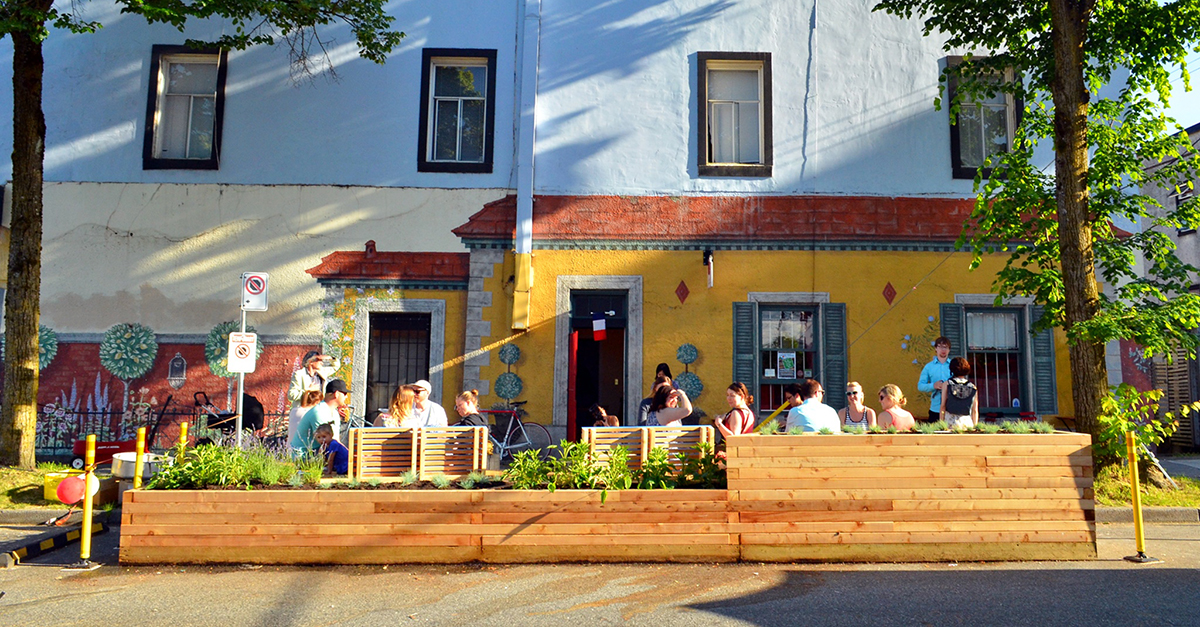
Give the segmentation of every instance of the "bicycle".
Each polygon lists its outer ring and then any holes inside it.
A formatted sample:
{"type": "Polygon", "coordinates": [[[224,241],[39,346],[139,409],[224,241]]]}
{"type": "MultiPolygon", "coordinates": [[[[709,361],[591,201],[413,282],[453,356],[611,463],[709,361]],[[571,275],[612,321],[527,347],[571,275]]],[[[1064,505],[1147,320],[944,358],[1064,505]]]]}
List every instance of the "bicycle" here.
{"type": "Polygon", "coordinates": [[[493,444],[494,450],[500,454],[502,458],[511,458],[514,453],[524,450],[538,450],[540,457],[545,458],[548,453],[551,440],[548,430],[540,424],[521,421],[519,414],[520,407],[525,405],[528,401],[511,402],[509,409],[493,410],[478,410],[481,414],[486,415],[490,414],[495,415],[496,423],[489,431],[489,439],[493,444]],[[501,429],[499,419],[501,415],[508,416],[507,425],[503,428],[504,434],[502,438],[495,437],[493,429],[501,429]]]}

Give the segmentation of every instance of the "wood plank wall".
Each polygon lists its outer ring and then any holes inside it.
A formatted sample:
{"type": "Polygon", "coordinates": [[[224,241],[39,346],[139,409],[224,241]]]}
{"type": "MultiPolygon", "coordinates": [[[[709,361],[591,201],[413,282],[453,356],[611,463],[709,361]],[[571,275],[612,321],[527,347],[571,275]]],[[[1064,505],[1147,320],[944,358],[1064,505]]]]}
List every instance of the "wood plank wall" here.
{"type": "Polygon", "coordinates": [[[1091,462],[1087,435],[739,436],[728,441],[729,490],[611,491],[604,498],[599,491],[421,491],[381,490],[127,491],[122,512],[121,561],[125,563],[402,563],[604,561],[895,561],[1081,559],[1096,557],[1091,462]]]}

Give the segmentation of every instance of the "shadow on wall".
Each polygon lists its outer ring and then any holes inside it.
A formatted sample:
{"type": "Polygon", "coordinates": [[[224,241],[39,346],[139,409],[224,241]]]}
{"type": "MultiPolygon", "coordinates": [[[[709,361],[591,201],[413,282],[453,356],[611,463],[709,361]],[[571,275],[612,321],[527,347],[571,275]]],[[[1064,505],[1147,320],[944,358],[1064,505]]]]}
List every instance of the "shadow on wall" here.
{"type": "Polygon", "coordinates": [[[586,10],[573,13],[552,13],[543,17],[543,37],[547,39],[555,37],[558,31],[573,33],[572,40],[586,42],[586,49],[570,56],[571,62],[559,67],[548,68],[547,77],[539,80],[538,91],[549,92],[593,75],[609,73],[621,77],[630,76],[640,71],[656,53],[669,48],[693,28],[718,18],[735,4],[730,0],[721,0],[676,16],[640,22],[633,26],[618,26],[640,13],[647,11],[649,5],[667,4],[666,0],[659,0],[649,3],[644,0],[616,0],[595,3],[586,10]]]}

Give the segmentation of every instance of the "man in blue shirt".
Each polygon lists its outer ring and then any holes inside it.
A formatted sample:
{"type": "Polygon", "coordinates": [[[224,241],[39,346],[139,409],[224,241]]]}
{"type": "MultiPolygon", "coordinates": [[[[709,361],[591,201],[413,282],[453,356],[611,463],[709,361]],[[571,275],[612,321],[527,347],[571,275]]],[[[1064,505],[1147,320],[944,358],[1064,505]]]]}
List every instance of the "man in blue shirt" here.
{"type": "Polygon", "coordinates": [[[800,405],[790,410],[787,417],[787,428],[789,432],[794,428],[800,427],[804,432],[818,432],[825,428],[834,433],[841,433],[841,422],[835,410],[821,401],[825,392],[817,379],[806,379],[800,386],[800,405]]]}
{"type": "Polygon", "coordinates": [[[928,418],[917,418],[923,422],[934,422],[940,419],[941,394],[946,382],[951,376],[949,361],[949,355],[951,348],[950,340],[943,336],[936,339],[934,345],[936,354],[934,359],[923,367],[917,386],[919,391],[932,394],[928,418]]]}

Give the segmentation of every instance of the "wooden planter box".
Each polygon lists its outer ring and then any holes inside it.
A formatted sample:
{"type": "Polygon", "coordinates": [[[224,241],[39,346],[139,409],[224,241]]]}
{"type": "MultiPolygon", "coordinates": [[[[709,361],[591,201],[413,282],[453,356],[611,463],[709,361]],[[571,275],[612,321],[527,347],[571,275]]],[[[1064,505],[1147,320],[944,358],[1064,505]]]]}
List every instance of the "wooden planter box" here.
{"type": "Polygon", "coordinates": [[[950,434],[743,436],[728,439],[728,485],[731,505],[738,515],[742,559],[760,561],[826,560],[835,561],[1021,560],[1083,559],[1096,557],[1090,435],[1059,433],[1019,435],[950,434]]]}
{"type": "Polygon", "coordinates": [[[740,553],[725,490],[610,491],[602,504],[600,491],[471,491],[327,490],[185,491],[128,491],[122,513],[120,557],[121,563],[239,563],[322,564],[498,562],[609,561],[735,561],[740,553]]]}
{"type": "Polygon", "coordinates": [[[729,490],[611,491],[602,503],[600,491],[361,490],[127,491],[124,499],[120,554],[122,563],[262,563],[303,564],[604,561],[907,561],[1088,559],[1096,556],[1089,436],[1075,434],[1033,435],[947,435],[737,436],[728,442],[729,490]]]}

